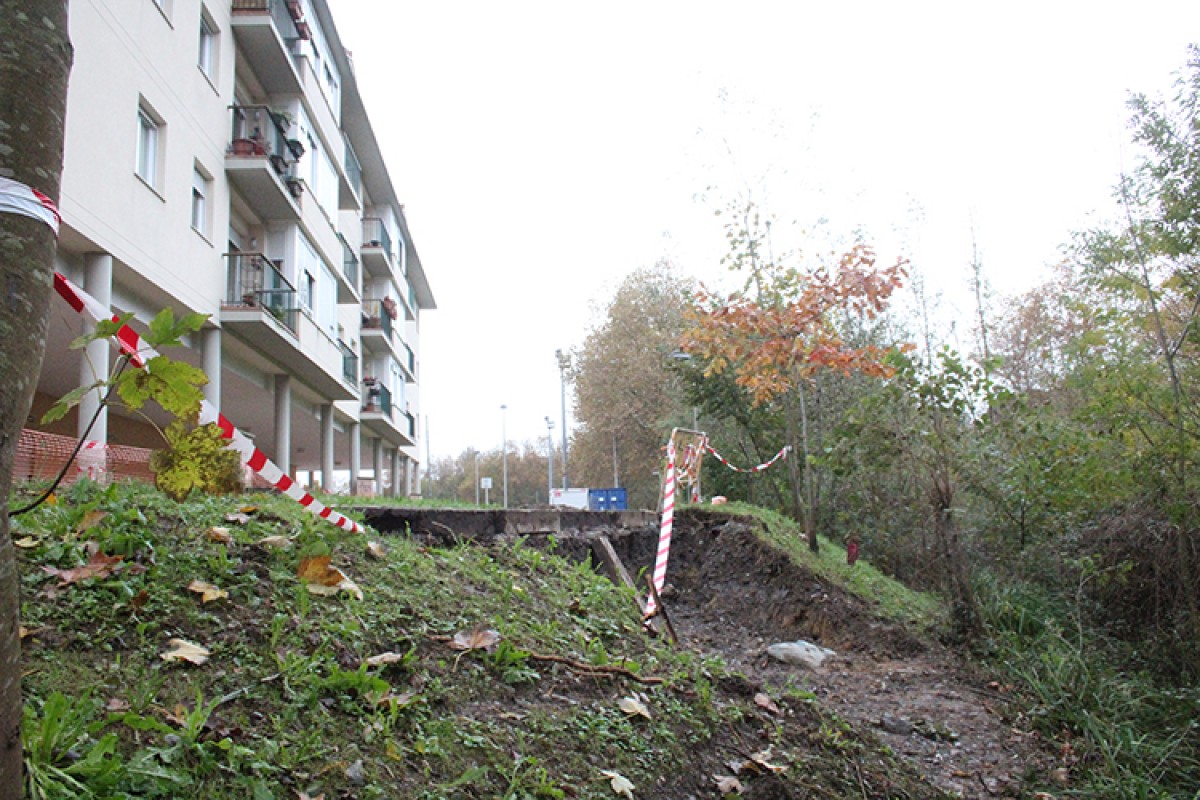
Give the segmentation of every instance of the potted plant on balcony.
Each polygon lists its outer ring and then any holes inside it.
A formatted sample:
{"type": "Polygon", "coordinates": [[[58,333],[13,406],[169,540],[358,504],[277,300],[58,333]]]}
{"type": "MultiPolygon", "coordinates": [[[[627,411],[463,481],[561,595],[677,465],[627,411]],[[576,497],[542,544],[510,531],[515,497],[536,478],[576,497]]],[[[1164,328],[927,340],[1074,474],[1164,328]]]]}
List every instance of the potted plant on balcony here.
{"type": "Polygon", "coordinates": [[[302,196],[304,189],[304,183],[299,179],[294,177],[290,177],[286,179],[288,191],[294,198],[298,199],[302,196]]]}
{"type": "Polygon", "coordinates": [[[301,158],[305,152],[305,148],[301,140],[295,139],[287,139],[287,145],[289,150],[292,154],[293,158],[297,160],[301,158]]]}
{"type": "Polygon", "coordinates": [[[294,21],[299,22],[303,17],[303,9],[300,0],[287,0],[286,4],[290,15],[294,21]]]}
{"type": "Polygon", "coordinates": [[[284,175],[287,171],[289,163],[285,157],[279,154],[271,154],[269,158],[272,166],[278,175],[284,175]]]}

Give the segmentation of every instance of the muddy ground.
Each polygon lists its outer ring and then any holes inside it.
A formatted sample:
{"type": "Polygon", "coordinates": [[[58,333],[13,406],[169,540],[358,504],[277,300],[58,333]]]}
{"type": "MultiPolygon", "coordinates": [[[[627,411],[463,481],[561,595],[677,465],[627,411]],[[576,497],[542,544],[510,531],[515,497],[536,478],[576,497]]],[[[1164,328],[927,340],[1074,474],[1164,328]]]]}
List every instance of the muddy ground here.
{"type": "MultiPolygon", "coordinates": [[[[1049,769],[1048,759],[1035,737],[1012,722],[1003,690],[926,632],[911,631],[881,617],[874,603],[825,582],[755,536],[753,520],[698,510],[683,510],[676,517],[664,602],[682,646],[703,655],[719,655],[732,670],[745,676],[745,692],[764,690],[776,697],[789,688],[810,691],[824,707],[851,723],[859,733],[876,737],[916,769],[931,786],[960,798],[1030,797],[1029,780],[1049,769]],[[769,644],[804,639],[834,650],[838,656],[817,671],[779,663],[766,655],[769,644]]],[[[658,538],[657,517],[605,514],[577,518],[545,512],[455,512],[464,519],[441,519],[435,511],[422,511],[410,519],[394,511],[389,519],[367,519],[378,528],[387,523],[447,545],[470,540],[486,544],[523,534],[531,544],[554,535],[558,552],[581,560],[593,553],[593,539],[605,534],[632,575],[651,569],[658,538]]]]}

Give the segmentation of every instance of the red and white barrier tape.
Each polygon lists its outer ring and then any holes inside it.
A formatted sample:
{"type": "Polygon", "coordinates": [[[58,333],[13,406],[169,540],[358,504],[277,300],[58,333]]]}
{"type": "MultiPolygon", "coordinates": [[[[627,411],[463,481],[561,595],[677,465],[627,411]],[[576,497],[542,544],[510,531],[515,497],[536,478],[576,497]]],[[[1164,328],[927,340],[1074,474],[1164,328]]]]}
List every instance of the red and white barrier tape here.
{"type": "MultiPolygon", "coordinates": [[[[676,482],[675,449],[673,440],[668,443],[666,473],[663,496],[663,509],[658,547],[652,579],[656,592],[661,592],[664,586],[673,526],[676,482]]],[[[647,619],[657,611],[657,605],[652,592],[646,601],[645,614],[647,619]]]]}
{"type": "MultiPolygon", "coordinates": [[[[216,424],[234,449],[238,451],[244,464],[259,474],[277,489],[298,502],[309,512],[345,530],[358,534],[364,530],[359,524],[319,502],[273,463],[212,404],[205,399],[201,404],[199,424],[216,424]]],[[[85,315],[95,322],[118,319],[111,310],[56,271],[54,281],[55,290],[77,312],[85,315]]],[[[141,340],[138,334],[126,325],[122,325],[116,336],[121,350],[130,355],[132,364],[140,368],[145,368],[146,363],[158,355],[156,350],[141,340]]]]}
{"type": "Polygon", "coordinates": [[[43,193],[17,181],[0,177],[0,213],[13,213],[39,220],[50,226],[57,237],[61,218],[53,201],[43,193]]]}
{"type": "Polygon", "coordinates": [[[740,468],[732,464],[712,447],[706,440],[704,445],[708,452],[712,454],[719,461],[727,467],[735,472],[748,473],[755,473],[763,471],[769,468],[786,455],[790,451],[791,446],[787,445],[768,461],[751,468],[740,468]]]}

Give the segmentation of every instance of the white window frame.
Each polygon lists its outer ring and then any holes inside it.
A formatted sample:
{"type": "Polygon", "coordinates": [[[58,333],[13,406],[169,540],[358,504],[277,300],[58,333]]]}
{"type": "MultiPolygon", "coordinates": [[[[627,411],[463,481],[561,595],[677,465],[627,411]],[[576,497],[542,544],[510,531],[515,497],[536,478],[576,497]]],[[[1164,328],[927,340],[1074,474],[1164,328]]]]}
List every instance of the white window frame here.
{"type": "Polygon", "coordinates": [[[213,180],[198,162],[194,166],[192,183],[191,204],[191,224],[193,229],[207,240],[210,236],[211,222],[211,199],[213,180]]]}
{"type": "Polygon", "coordinates": [[[215,81],[218,57],[219,30],[206,8],[202,6],[200,16],[198,56],[198,65],[202,73],[211,81],[215,81]]]}
{"type": "Polygon", "coordinates": [[[161,188],[161,175],[162,169],[165,126],[162,119],[143,101],[139,103],[137,116],[138,122],[136,148],[135,173],[149,186],[157,191],[161,188]]]}

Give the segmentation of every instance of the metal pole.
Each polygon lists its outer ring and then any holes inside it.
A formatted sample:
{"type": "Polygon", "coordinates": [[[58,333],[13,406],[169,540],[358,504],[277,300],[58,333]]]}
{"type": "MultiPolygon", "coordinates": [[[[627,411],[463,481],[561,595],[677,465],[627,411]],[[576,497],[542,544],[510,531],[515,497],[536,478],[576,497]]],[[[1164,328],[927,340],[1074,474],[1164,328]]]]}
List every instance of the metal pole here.
{"type": "Polygon", "coordinates": [[[502,412],[502,461],[503,483],[503,508],[508,509],[508,481],[507,458],[506,410],[507,406],[503,403],[500,408],[502,412]]]}
{"type": "Polygon", "coordinates": [[[478,506],[480,502],[480,487],[479,464],[479,452],[473,448],[474,462],[474,473],[475,495],[475,504],[478,506]]]}
{"type": "Polygon", "coordinates": [[[548,473],[548,488],[547,503],[550,504],[550,499],[553,489],[553,474],[554,444],[552,434],[554,423],[547,415],[545,419],[547,426],[548,435],[547,439],[548,473]]]}
{"type": "Polygon", "coordinates": [[[563,353],[561,349],[556,351],[560,372],[561,398],[561,417],[562,427],[561,431],[562,441],[562,487],[565,491],[568,487],[568,471],[567,462],[568,458],[567,441],[566,396],[565,388],[567,371],[570,366],[570,356],[563,353]]]}

